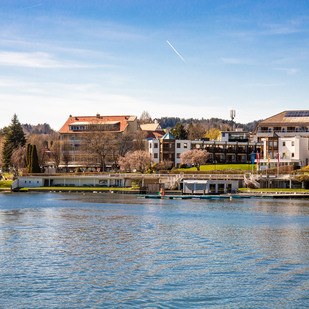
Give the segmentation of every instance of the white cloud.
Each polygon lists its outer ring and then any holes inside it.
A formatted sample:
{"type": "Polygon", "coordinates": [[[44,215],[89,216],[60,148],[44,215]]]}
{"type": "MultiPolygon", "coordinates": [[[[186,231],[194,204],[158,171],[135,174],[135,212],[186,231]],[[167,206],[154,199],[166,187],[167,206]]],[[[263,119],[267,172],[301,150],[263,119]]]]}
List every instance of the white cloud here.
{"type": "Polygon", "coordinates": [[[283,71],[287,74],[290,75],[294,75],[299,72],[299,69],[295,68],[275,68],[275,70],[282,71],[283,71]]]}
{"type": "Polygon", "coordinates": [[[227,64],[245,64],[250,65],[248,64],[253,64],[252,60],[240,58],[221,58],[221,61],[227,64]]]}
{"type": "Polygon", "coordinates": [[[90,67],[86,65],[82,65],[74,63],[66,63],[58,61],[53,59],[52,55],[44,52],[34,52],[30,53],[22,52],[14,52],[0,51],[0,66],[15,66],[19,67],[38,68],[86,68],[90,67]]]}

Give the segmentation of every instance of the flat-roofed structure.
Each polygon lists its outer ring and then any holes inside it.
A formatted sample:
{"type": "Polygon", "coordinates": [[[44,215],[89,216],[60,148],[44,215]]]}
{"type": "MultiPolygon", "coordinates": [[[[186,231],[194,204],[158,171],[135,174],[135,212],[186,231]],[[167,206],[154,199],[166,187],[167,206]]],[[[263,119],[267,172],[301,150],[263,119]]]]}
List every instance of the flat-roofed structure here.
{"type": "Polygon", "coordinates": [[[208,162],[212,164],[241,163],[251,164],[251,153],[261,153],[261,143],[257,142],[219,141],[211,140],[213,141],[195,140],[177,140],[169,133],[168,133],[160,139],[152,139],[147,141],[147,147],[155,163],[159,163],[165,161],[172,161],[177,168],[181,163],[181,154],[189,150],[196,149],[206,150],[210,155],[208,162]]]}

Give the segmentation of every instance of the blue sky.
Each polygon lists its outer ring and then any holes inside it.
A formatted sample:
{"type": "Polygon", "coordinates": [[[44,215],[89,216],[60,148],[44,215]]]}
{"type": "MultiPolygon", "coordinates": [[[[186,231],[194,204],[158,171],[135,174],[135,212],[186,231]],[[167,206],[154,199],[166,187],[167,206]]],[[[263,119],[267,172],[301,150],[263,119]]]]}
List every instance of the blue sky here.
{"type": "Polygon", "coordinates": [[[308,99],[309,95],[309,1],[294,1],[216,1],[190,0],[186,1],[98,0],[38,0],[28,1],[1,0],[0,5],[0,127],[7,126],[15,112],[21,122],[34,124],[47,122],[57,131],[70,115],[93,115],[97,113],[109,115],[128,114],[140,116],[145,109],[154,117],[169,116],[203,118],[215,117],[229,119],[229,109],[236,109],[236,122],[247,122],[268,117],[287,109],[309,109],[308,99]]]}

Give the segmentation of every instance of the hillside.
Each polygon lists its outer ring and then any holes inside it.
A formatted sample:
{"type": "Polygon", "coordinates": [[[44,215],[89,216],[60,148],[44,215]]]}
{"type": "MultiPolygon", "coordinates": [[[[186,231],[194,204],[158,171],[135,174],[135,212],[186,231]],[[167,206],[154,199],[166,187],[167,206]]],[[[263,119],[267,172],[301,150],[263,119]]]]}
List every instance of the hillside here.
{"type": "MultiPolygon", "coordinates": [[[[222,119],[218,118],[203,119],[189,118],[167,117],[162,117],[157,119],[163,129],[172,128],[176,125],[177,122],[180,122],[187,126],[190,122],[197,123],[201,123],[207,131],[211,128],[215,128],[219,129],[223,131],[227,130],[231,130],[233,124],[231,120],[222,119]]],[[[243,130],[248,131],[253,131],[256,125],[260,120],[255,121],[244,124],[240,123],[235,123],[234,126],[236,128],[243,128],[243,130]]]]}
{"type": "Polygon", "coordinates": [[[55,132],[50,126],[50,125],[45,123],[43,124],[34,125],[28,124],[22,124],[23,129],[25,134],[27,135],[38,134],[50,134],[55,132]]]}

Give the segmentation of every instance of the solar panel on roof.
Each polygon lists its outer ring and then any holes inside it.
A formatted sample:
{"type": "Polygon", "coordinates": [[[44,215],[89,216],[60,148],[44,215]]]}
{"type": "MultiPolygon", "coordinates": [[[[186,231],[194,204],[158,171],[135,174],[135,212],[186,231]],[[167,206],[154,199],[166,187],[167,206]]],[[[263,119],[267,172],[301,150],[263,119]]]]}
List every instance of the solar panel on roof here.
{"type": "Polygon", "coordinates": [[[285,117],[309,117],[309,111],[288,111],[287,113],[286,111],[285,117]]]}

